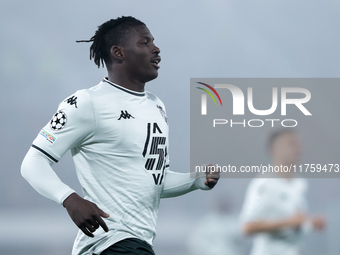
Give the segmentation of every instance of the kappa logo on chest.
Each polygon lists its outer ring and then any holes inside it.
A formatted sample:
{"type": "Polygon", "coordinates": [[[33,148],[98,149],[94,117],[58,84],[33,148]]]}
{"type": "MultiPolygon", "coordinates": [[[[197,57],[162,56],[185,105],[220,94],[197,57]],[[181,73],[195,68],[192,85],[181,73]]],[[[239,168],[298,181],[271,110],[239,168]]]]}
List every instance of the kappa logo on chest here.
{"type": "Polygon", "coordinates": [[[134,119],[134,118],[131,114],[126,111],[128,110],[123,111],[125,110],[121,110],[121,112],[120,117],[116,120],[121,120],[122,118],[125,119],[130,119],[130,118],[134,119]]]}

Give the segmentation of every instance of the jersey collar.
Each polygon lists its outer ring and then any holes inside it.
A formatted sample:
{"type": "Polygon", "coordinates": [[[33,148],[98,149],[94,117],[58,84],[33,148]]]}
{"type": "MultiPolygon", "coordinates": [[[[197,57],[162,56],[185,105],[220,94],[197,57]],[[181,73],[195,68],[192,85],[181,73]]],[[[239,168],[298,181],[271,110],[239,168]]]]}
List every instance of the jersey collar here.
{"type": "Polygon", "coordinates": [[[130,90],[121,86],[111,82],[111,80],[110,82],[106,76],[103,80],[103,82],[105,82],[123,91],[136,96],[145,96],[145,92],[138,92],[130,90]]]}

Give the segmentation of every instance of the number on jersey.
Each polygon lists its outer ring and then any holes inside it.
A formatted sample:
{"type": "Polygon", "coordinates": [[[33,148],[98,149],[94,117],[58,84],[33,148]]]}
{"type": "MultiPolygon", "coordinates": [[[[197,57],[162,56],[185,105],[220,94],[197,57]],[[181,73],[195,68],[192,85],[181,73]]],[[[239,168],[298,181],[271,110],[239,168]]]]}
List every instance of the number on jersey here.
{"type": "Polygon", "coordinates": [[[167,151],[167,147],[165,146],[166,142],[166,137],[162,136],[162,132],[157,123],[147,123],[147,135],[144,147],[144,149],[142,154],[144,158],[147,158],[145,165],[145,170],[161,170],[162,172],[157,174],[155,173],[152,174],[156,185],[161,184],[163,179],[166,161],[167,151]]]}

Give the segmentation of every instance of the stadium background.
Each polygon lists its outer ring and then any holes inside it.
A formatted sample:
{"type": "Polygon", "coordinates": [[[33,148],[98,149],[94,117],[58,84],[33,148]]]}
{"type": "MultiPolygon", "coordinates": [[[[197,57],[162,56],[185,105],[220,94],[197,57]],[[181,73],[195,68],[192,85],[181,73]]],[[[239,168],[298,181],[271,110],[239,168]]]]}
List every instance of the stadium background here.
{"type": "MultiPolygon", "coordinates": [[[[186,172],[189,166],[189,77],[340,77],[340,36],[338,32],[340,1],[293,1],[270,1],[266,0],[250,1],[223,0],[201,1],[87,1],[5,1],[0,3],[1,38],[0,45],[0,81],[2,90],[0,94],[1,138],[0,169],[0,254],[46,255],[69,254],[77,229],[63,208],[37,194],[20,175],[20,164],[33,139],[54,113],[59,102],[78,89],[90,87],[98,83],[106,74],[105,69],[97,69],[93,62],[89,61],[89,44],[76,44],[75,40],[91,38],[98,25],[111,18],[123,15],[135,16],[147,24],[155,38],[155,42],[161,49],[162,60],[158,79],[147,84],[147,89],[159,96],[165,102],[170,123],[170,150],[172,171],[186,172]]],[[[213,192],[196,192],[179,198],[162,201],[158,223],[158,235],[154,243],[157,254],[188,254],[188,239],[203,217],[215,209],[217,203],[228,203],[231,217],[237,218],[249,179],[223,179],[213,192]]],[[[306,241],[303,254],[317,255],[326,254],[332,255],[340,254],[339,232],[340,220],[338,216],[340,212],[339,196],[340,188],[340,179],[310,179],[308,197],[312,213],[324,213],[328,219],[328,228],[321,234],[312,234],[306,241]]],[[[54,168],[63,181],[80,191],[69,153],[54,168]]],[[[327,137],[326,133],[325,138],[339,140],[338,136],[327,137]]],[[[338,147],[323,150],[338,150],[338,147]]],[[[264,161],[268,159],[263,152],[264,161]]]]}

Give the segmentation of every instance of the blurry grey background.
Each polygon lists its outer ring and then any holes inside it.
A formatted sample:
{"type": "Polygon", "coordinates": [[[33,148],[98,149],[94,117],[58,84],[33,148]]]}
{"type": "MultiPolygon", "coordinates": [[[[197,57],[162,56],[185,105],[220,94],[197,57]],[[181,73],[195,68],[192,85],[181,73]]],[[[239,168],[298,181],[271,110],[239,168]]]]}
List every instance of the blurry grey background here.
{"type": "MultiPolygon", "coordinates": [[[[89,43],[76,44],[76,40],[89,39],[99,25],[111,18],[123,15],[132,15],[146,23],[155,38],[155,42],[161,49],[162,60],[158,78],[147,85],[147,89],[160,97],[166,105],[170,124],[170,150],[172,171],[186,172],[189,167],[189,93],[190,77],[340,77],[340,35],[338,31],[340,2],[335,0],[323,1],[264,0],[254,1],[227,0],[195,1],[64,1],[7,1],[0,2],[1,39],[0,44],[0,79],[2,91],[0,95],[1,137],[0,170],[0,254],[50,255],[69,254],[77,229],[63,208],[36,193],[20,175],[20,164],[32,141],[56,110],[59,102],[77,90],[95,85],[107,74],[104,68],[98,69],[89,59],[89,43]]],[[[219,202],[228,204],[232,215],[237,217],[249,179],[222,179],[213,192],[197,191],[182,197],[162,201],[158,223],[158,235],[154,243],[157,255],[188,254],[187,241],[190,234],[200,224],[201,218],[212,210],[219,202]]],[[[339,234],[340,220],[338,216],[340,212],[339,197],[340,179],[310,179],[309,200],[312,213],[323,213],[328,217],[329,225],[324,233],[311,235],[306,242],[304,254],[340,254],[339,234]]],[[[54,168],[62,180],[80,192],[71,158],[68,153],[54,168]]],[[[333,148],[325,148],[325,153],[333,148]]]]}

